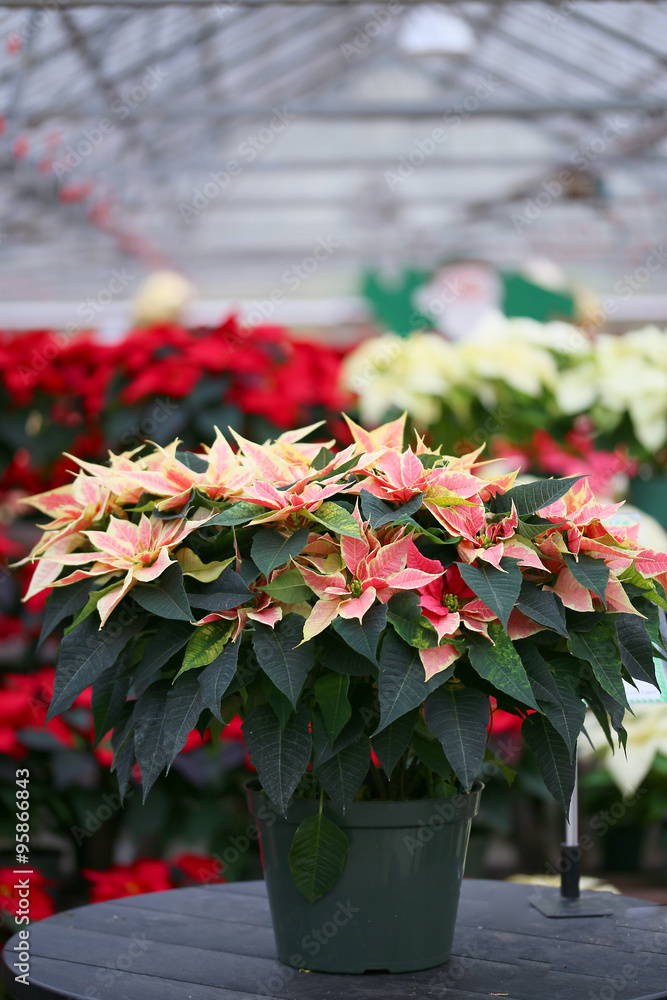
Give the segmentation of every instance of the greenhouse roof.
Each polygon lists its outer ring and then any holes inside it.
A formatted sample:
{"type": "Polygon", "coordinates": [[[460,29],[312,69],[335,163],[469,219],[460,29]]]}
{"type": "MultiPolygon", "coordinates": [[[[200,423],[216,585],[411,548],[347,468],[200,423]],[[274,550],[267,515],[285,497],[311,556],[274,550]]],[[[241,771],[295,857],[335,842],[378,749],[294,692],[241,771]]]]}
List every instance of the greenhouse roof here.
{"type": "MultiPolygon", "coordinates": [[[[599,290],[611,289],[622,274],[639,269],[664,237],[667,148],[667,3],[539,2],[383,3],[271,3],[262,0],[210,3],[109,2],[93,6],[79,0],[43,0],[37,5],[6,3],[0,12],[4,51],[0,66],[0,105],[5,127],[0,139],[0,296],[5,299],[79,299],[94,294],[120,272],[130,295],[139,276],[156,267],[180,269],[210,298],[268,298],[275,289],[296,297],[350,295],[367,267],[393,272],[409,263],[424,267],[451,256],[481,257],[504,266],[545,257],[599,290]],[[305,271],[303,261],[315,257],[317,268],[305,271]]],[[[660,266],[645,290],[666,291],[667,276],[660,266]]]]}

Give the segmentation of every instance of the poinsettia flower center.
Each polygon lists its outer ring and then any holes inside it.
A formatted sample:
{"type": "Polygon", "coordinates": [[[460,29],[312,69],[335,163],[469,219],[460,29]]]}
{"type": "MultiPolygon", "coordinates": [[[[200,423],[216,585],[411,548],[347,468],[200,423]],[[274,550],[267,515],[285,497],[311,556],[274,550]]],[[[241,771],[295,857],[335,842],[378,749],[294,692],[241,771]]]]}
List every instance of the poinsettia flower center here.
{"type": "Polygon", "coordinates": [[[355,576],[350,583],[350,592],[354,598],[358,598],[362,595],[363,589],[361,581],[355,576]]]}
{"type": "Polygon", "coordinates": [[[159,556],[159,550],[154,550],[152,551],[146,551],[139,554],[138,561],[143,565],[148,566],[153,564],[159,556]]]}
{"type": "Polygon", "coordinates": [[[442,598],[442,602],[444,606],[448,608],[450,611],[455,612],[459,610],[460,606],[459,600],[457,596],[453,594],[443,594],[442,598]]]}
{"type": "Polygon", "coordinates": [[[494,540],[487,535],[489,534],[483,533],[478,536],[479,544],[485,549],[489,548],[494,544],[494,540]]]}

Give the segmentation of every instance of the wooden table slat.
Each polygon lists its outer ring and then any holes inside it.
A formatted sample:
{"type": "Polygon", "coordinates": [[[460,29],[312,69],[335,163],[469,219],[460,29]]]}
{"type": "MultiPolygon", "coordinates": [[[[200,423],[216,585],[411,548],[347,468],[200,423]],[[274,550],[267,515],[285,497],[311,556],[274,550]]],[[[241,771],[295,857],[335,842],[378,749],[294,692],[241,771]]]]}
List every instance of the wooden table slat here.
{"type": "Polygon", "coordinates": [[[615,915],[601,918],[549,919],[528,904],[535,887],[505,883],[464,880],[452,961],[439,968],[408,975],[339,976],[305,972],[281,964],[277,959],[263,882],[190,888],[111,901],[60,914],[30,927],[31,985],[15,986],[10,940],[2,955],[3,980],[17,1000],[42,1000],[71,997],[75,1000],[265,1000],[422,1000],[480,1000],[496,993],[516,1000],[667,1000],[667,907],[615,896],[615,915]]]}

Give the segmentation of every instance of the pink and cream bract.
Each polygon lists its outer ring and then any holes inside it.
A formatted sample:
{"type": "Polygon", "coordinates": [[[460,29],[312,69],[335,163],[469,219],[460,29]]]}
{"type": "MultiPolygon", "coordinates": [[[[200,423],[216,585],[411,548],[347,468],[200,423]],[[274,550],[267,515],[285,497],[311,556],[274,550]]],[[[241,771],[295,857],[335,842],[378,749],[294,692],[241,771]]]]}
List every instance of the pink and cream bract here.
{"type": "MultiPolygon", "coordinates": [[[[355,443],[337,454],[327,451],[335,443],[311,444],[301,440],[318,426],[282,434],[276,441],[257,445],[235,434],[235,451],[217,428],[214,444],[197,455],[196,465],[185,464],[177,443],[141,454],[112,456],[108,467],[83,462],[70,487],[62,487],[30,499],[34,507],[51,517],[31,556],[40,562],[27,597],[89,577],[98,577],[106,591],[96,604],[101,628],[136,583],[155,583],[167,568],[191,556],[186,539],[213,519],[218,511],[243,502],[254,515],[245,522],[258,533],[270,526],[286,538],[305,526],[309,531],[306,545],[290,562],[252,582],[253,598],[232,612],[214,612],[192,622],[200,625],[223,619],[235,621],[234,638],[253,619],[272,625],[292,610],[303,616],[303,639],[308,640],[325,630],[337,617],[362,621],[371,607],[404,590],[417,594],[424,618],[434,627],[434,643],[419,652],[428,677],[445,668],[463,651],[451,642],[471,631],[488,636],[488,625],[499,619],[464,583],[456,564],[488,565],[502,571],[501,559],[514,559],[525,577],[557,595],[565,607],[583,613],[601,605],[599,596],[573,575],[570,561],[582,553],[604,562],[610,572],[605,592],[608,611],[638,615],[619,580],[630,571],[667,588],[667,554],[649,551],[637,541],[637,529],[604,523],[619,507],[598,504],[584,478],[563,496],[537,512],[546,524],[532,539],[519,531],[517,508],[501,517],[489,511],[488,500],[511,489],[514,476],[487,479],[479,453],[450,459],[428,451],[422,441],[403,450],[403,418],[369,432],[347,419],[355,443]],[[404,505],[421,493],[421,520],[372,528],[358,499],[362,490],[385,503],[404,505]],[[290,604],[262,591],[286,571],[298,572],[301,586],[311,589],[311,598],[290,604]],[[449,566],[423,555],[414,542],[437,526],[456,556],[449,566]],[[347,501],[344,532],[337,532],[335,523],[317,515],[334,496],[347,501]],[[148,509],[137,505],[141,498],[148,498],[148,509]]],[[[521,638],[544,627],[515,608],[506,629],[511,638],[521,638]]]]}

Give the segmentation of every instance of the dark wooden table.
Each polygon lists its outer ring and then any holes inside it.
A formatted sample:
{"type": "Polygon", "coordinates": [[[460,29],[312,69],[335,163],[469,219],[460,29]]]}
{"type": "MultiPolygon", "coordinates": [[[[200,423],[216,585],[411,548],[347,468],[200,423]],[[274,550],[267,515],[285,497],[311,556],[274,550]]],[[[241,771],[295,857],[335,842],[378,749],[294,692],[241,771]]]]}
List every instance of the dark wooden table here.
{"type": "Polygon", "coordinates": [[[615,915],[595,918],[547,919],[528,903],[535,887],[498,882],[464,880],[453,958],[444,966],[423,972],[400,975],[335,976],[296,970],[277,962],[264,883],[252,882],[191,888],[131,897],[64,912],[30,928],[30,985],[14,984],[12,939],[2,952],[2,981],[17,1000],[45,1000],[61,996],[83,1000],[255,1000],[260,996],[292,1000],[428,1000],[473,1000],[493,996],[527,1000],[626,1000],[667,998],[667,908],[627,897],[614,897],[615,915]]]}

